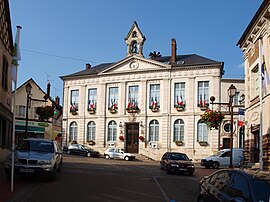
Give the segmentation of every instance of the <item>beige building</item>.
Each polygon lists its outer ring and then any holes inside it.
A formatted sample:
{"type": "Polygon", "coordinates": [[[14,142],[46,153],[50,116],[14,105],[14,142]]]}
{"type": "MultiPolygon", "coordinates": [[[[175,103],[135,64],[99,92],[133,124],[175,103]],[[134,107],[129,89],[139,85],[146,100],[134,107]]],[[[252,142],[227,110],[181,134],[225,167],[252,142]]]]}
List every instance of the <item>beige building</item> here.
{"type": "Polygon", "coordinates": [[[221,78],[223,74],[223,62],[218,62],[195,54],[185,55],[177,55],[176,39],[172,39],[170,56],[161,56],[154,51],[149,58],[144,57],[143,50],[145,38],[135,21],[125,39],[127,46],[127,56],[118,62],[101,64],[93,67],[87,63],[85,69],[70,75],[62,76],[64,92],[63,109],[63,141],[65,145],[69,145],[71,141],[75,140],[80,143],[85,144],[95,141],[93,148],[102,152],[109,147],[120,147],[129,152],[142,154],[154,159],[159,160],[162,154],[167,151],[177,151],[187,153],[191,159],[199,159],[204,156],[211,154],[219,149],[220,135],[218,130],[209,130],[200,117],[209,106],[209,97],[215,95],[216,101],[220,103],[221,93],[221,78]],[[175,141],[183,141],[181,146],[176,145],[175,141]],[[202,141],[208,143],[205,145],[199,143],[202,141]]]}
{"type": "Polygon", "coordinates": [[[245,116],[246,122],[245,126],[246,140],[245,148],[246,146],[246,163],[258,163],[260,158],[260,130],[261,128],[262,140],[262,155],[264,167],[270,169],[270,163],[269,159],[270,155],[270,149],[269,145],[270,141],[270,85],[266,82],[266,79],[261,81],[260,69],[265,60],[265,68],[264,72],[270,72],[270,0],[264,0],[241,37],[237,44],[242,49],[245,68],[245,81],[246,97],[245,101],[246,111],[245,116]]]}
{"type": "MultiPolygon", "coordinates": [[[[50,97],[50,85],[48,82],[46,94],[32,78],[17,88],[16,93],[16,106],[15,119],[16,123],[15,128],[15,143],[17,144],[23,138],[28,137],[39,138],[52,139],[56,139],[58,134],[62,135],[61,134],[61,130],[62,126],[61,127],[62,115],[62,108],[59,104],[59,98],[57,97],[55,101],[50,97]],[[52,118],[42,120],[36,112],[38,107],[46,107],[44,106],[54,107],[50,109],[52,109],[54,114],[52,118]],[[30,84],[31,86],[31,91],[29,95],[28,101],[28,113],[27,111],[27,97],[26,86],[30,84]],[[28,127],[26,132],[26,123],[28,127]],[[27,113],[29,114],[27,118],[27,113]]],[[[14,95],[13,91],[12,98],[14,95]]]]}
{"type": "Polygon", "coordinates": [[[0,89],[0,163],[8,152],[7,148],[11,147],[12,137],[12,121],[13,115],[11,111],[11,102],[12,82],[10,78],[10,66],[12,59],[13,42],[12,35],[11,23],[10,18],[9,4],[8,0],[0,0],[0,14],[1,18],[0,25],[1,23],[0,36],[1,40],[0,41],[0,74],[1,78],[0,89]]]}

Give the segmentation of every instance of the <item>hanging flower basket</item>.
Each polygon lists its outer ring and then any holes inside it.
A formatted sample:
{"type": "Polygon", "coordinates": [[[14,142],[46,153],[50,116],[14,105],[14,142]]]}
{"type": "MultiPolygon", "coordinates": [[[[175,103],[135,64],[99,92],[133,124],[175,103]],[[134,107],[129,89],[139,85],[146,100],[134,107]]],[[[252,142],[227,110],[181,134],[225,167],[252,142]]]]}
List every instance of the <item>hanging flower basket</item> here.
{"type": "Polygon", "coordinates": [[[90,114],[94,114],[96,111],[96,109],[94,108],[89,108],[88,111],[90,114]]]}
{"type": "Polygon", "coordinates": [[[198,144],[199,142],[200,146],[207,146],[208,144],[208,142],[206,141],[199,141],[198,144]]]}
{"type": "Polygon", "coordinates": [[[119,140],[122,141],[124,141],[124,136],[119,136],[119,140]]]}
{"type": "Polygon", "coordinates": [[[142,136],[137,137],[140,139],[138,140],[144,141],[144,137],[142,136]]]}
{"type": "Polygon", "coordinates": [[[224,116],[220,111],[210,110],[206,110],[203,115],[201,115],[202,120],[205,121],[205,122],[210,129],[210,130],[214,129],[218,129],[220,127],[222,120],[223,122],[224,116]]]}
{"type": "Polygon", "coordinates": [[[176,140],[178,141],[175,141],[175,144],[178,146],[183,146],[184,144],[184,142],[180,140],[176,140]]]}
{"type": "Polygon", "coordinates": [[[37,107],[36,110],[36,114],[40,115],[39,116],[39,118],[41,121],[46,120],[47,120],[53,117],[54,113],[54,107],[52,106],[47,106],[43,107],[37,107]]]}

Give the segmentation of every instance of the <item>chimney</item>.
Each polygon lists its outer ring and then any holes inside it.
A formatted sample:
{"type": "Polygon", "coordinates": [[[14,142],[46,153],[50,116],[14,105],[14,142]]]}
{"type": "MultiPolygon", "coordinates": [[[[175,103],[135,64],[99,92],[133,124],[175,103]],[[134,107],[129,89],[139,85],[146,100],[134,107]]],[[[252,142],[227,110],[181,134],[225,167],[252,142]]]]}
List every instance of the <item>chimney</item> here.
{"type": "Polygon", "coordinates": [[[86,69],[90,69],[91,68],[91,64],[87,63],[86,64],[86,69]]]}
{"type": "Polygon", "coordinates": [[[176,61],[176,51],[177,53],[176,41],[173,37],[172,39],[171,46],[171,56],[170,63],[175,63],[176,61]]]}
{"type": "Polygon", "coordinates": [[[58,106],[60,102],[60,98],[57,96],[56,95],[55,101],[58,106]]]}
{"type": "Polygon", "coordinates": [[[49,82],[47,85],[47,95],[49,99],[50,97],[50,86],[51,86],[49,82]]]}

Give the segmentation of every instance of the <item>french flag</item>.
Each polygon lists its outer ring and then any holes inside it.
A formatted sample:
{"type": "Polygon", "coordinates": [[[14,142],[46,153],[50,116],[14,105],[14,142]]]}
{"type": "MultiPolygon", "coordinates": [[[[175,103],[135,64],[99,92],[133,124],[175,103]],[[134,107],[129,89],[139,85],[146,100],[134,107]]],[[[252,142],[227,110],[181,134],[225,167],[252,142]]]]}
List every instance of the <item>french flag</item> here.
{"type": "Polygon", "coordinates": [[[244,126],[245,120],[245,113],[244,109],[240,109],[239,107],[238,114],[238,126],[244,126]]]}

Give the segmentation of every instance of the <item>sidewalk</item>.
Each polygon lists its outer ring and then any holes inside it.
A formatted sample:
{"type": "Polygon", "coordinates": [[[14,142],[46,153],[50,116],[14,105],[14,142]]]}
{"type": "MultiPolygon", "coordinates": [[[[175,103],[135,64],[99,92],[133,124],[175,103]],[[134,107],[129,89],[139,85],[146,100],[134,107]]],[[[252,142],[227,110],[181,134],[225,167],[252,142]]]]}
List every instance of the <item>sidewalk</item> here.
{"type": "Polygon", "coordinates": [[[12,191],[11,193],[11,180],[8,180],[5,174],[4,167],[4,163],[2,162],[0,162],[0,202],[6,202],[10,200],[12,196],[19,192],[21,190],[22,186],[21,182],[16,184],[16,181],[14,181],[13,193],[12,191]]]}

